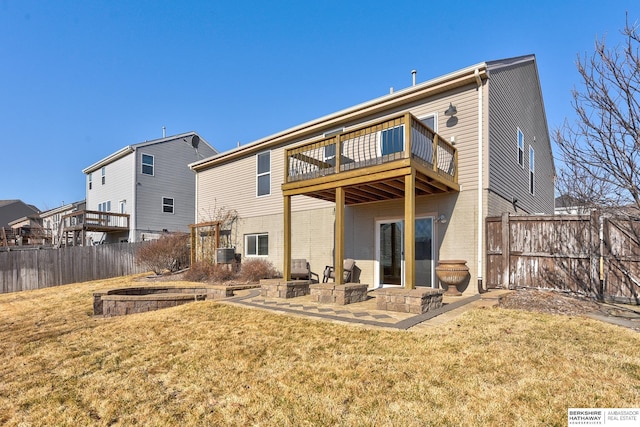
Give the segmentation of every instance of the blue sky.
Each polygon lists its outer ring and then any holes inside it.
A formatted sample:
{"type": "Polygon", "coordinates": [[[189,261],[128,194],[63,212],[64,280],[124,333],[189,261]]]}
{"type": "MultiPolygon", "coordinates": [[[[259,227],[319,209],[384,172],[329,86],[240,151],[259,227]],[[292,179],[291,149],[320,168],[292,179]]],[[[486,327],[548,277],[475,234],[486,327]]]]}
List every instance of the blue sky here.
{"type": "Polygon", "coordinates": [[[575,65],[577,54],[592,53],[595,39],[606,35],[609,42],[617,45],[627,10],[631,21],[640,21],[640,1],[496,1],[486,2],[366,1],[167,1],[127,0],[57,1],[0,0],[0,199],[21,199],[44,210],[85,198],[84,168],[127,145],[162,137],[162,126],[167,127],[167,136],[194,130],[220,151],[224,151],[324,115],[387,94],[391,86],[398,90],[411,85],[411,70],[416,68],[418,83],[480,62],[528,54],[536,54],[550,130],[571,116],[571,90],[580,84],[575,65]]]}

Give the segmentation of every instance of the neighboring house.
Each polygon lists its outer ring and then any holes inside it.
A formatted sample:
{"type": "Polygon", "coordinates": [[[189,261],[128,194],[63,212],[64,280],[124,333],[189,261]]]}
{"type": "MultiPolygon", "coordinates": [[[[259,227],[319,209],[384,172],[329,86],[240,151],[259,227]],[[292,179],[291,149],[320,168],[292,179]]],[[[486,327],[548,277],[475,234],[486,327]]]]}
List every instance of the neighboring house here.
{"type": "Polygon", "coordinates": [[[562,195],[555,198],[555,206],[554,213],[558,215],[564,215],[569,214],[573,215],[578,214],[589,214],[592,210],[587,203],[576,198],[568,195],[562,195]]]}
{"type": "MultiPolygon", "coordinates": [[[[63,237],[63,232],[64,230],[62,226],[64,218],[79,211],[84,211],[86,206],[85,200],[71,203],[40,213],[42,224],[46,237],[46,241],[51,244],[57,246],[63,237]]],[[[61,244],[66,245],[66,242],[61,244]]]]}
{"type": "Polygon", "coordinates": [[[88,244],[119,242],[136,242],[158,238],[164,232],[188,232],[195,215],[195,174],[189,169],[188,164],[214,155],[218,152],[195,132],[181,134],[127,146],[83,170],[86,177],[86,210],[66,217],[64,228],[66,234],[73,234],[72,241],[88,244]]]}
{"type": "Polygon", "coordinates": [[[42,221],[39,213],[35,213],[18,219],[8,223],[16,245],[20,246],[27,245],[45,245],[49,243],[42,221]]]}
{"type": "Polygon", "coordinates": [[[9,223],[19,218],[38,213],[40,212],[35,206],[26,204],[20,200],[0,200],[0,227],[5,228],[9,228],[9,223]]]}
{"type": "Polygon", "coordinates": [[[326,265],[336,265],[336,277],[340,277],[341,259],[354,258],[360,271],[360,281],[374,288],[384,286],[439,286],[434,271],[439,259],[465,259],[471,276],[459,289],[471,294],[481,290],[485,267],[485,217],[511,213],[553,213],[555,171],[535,56],[531,55],[481,63],[337,112],[190,165],[197,174],[196,222],[208,221],[204,213],[221,206],[238,212],[235,248],[244,258],[259,257],[268,259],[288,277],[291,258],[307,258],[313,272],[321,274],[326,265]],[[219,185],[230,180],[234,185],[219,185]]]}
{"type": "Polygon", "coordinates": [[[26,204],[20,200],[14,200],[0,200],[0,246],[13,245],[17,243],[16,238],[10,225],[13,221],[33,215],[38,214],[39,210],[35,206],[26,204]]]}

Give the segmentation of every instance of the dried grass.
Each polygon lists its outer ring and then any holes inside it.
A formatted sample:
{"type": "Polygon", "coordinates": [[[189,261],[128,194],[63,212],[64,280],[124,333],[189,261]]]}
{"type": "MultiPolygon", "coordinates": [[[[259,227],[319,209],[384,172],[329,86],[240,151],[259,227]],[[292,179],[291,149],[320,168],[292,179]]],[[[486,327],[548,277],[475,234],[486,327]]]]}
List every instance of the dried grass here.
{"type": "Polygon", "coordinates": [[[584,318],[530,313],[516,310],[496,309],[474,309],[438,330],[417,333],[376,330],[286,316],[206,301],[148,313],[105,319],[92,317],[92,291],[110,287],[136,284],[130,277],[0,296],[0,353],[4,356],[0,371],[0,425],[251,425],[270,426],[329,425],[414,426],[435,425],[565,425],[568,407],[640,407],[640,335],[632,331],[584,318]]]}

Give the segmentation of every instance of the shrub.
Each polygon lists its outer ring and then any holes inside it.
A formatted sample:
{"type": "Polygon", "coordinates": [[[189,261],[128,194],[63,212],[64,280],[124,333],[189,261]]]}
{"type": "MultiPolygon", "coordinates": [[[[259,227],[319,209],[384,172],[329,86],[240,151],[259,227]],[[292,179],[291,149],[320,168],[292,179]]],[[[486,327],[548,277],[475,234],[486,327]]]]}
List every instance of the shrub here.
{"type": "Polygon", "coordinates": [[[243,262],[239,274],[239,279],[249,282],[255,282],[261,279],[267,279],[277,277],[279,274],[271,262],[263,259],[250,259],[243,262]]]}
{"type": "Polygon", "coordinates": [[[214,264],[213,267],[210,278],[210,280],[217,283],[231,280],[235,279],[237,275],[233,266],[226,264],[214,264]]]}
{"type": "Polygon", "coordinates": [[[136,253],[136,261],[138,265],[142,265],[157,274],[161,274],[167,270],[171,272],[177,271],[188,266],[190,255],[188,245],[188,234],[182,233],[173,233],[161,236],[159,239],[142,246],[136,253]]]}
{"type": "Polygon", "coordinates": [[[209,281],[213,274],[214,263],[203,261],[199,261],[191,265],[189,269],[185,274],[185,278],[187,281],[200,282],[204,282],[209,281]]]}
{"type": "Polygon", "coordinates": [[[185,274],[185,279],[189,281],[204,282],[215,282],[217,283],[232,280],[237,277],[233,267],[225,264],[215,264],[211,262],[201,261],[200,262],[194,263],[185,274]]]}

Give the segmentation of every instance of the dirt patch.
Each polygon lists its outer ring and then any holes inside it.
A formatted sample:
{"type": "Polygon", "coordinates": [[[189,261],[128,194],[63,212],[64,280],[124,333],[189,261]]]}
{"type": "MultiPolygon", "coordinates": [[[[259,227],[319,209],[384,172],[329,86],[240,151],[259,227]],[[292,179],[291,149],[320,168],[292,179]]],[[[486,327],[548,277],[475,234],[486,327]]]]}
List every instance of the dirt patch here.
{"type": "Polygon", "coordinates": [[[571,296],[552,291],[521,289],[504,296],[500,301],[499,306],[503,308],[525,310],[553,314],[559,314],[572,316],[589,314],[594,313],[604,313],[600,304],[594,301],[575,296],[571,296]]]}

